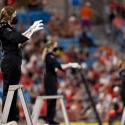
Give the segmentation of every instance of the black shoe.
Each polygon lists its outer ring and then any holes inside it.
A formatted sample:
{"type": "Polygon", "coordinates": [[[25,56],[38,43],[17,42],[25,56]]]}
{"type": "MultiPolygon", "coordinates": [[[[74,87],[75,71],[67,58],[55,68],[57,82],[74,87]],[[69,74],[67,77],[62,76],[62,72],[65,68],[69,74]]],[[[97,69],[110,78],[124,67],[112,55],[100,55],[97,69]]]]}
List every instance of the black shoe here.
{"type": "Polygon", "coordinates": [[[52,120],[53,121],[46,122],[50,125],[57,125],[61,124],[57,122],[52,120]]]}
{"type": "Polygon", "coordinates": [[[19,122],[19,117],[20,116],[16,115],[11,117],[9,115],[7,122],[9,122],[14,121],[19,122]]]}

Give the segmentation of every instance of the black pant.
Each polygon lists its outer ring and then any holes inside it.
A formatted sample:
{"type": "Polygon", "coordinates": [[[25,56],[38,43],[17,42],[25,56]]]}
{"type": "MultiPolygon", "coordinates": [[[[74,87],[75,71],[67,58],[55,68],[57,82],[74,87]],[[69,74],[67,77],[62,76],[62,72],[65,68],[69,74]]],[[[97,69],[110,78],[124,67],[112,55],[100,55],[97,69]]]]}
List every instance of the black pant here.
{"type": "Polygon", "coordinates": [[[125,105],[125,69],[122,69],[120,72],[121,85],[121,95],[124,107],[125,105]]]}
{"type": "MultiPolygon", "coordinates": [[[[10,85],[17,85],[19,83],[21,72],[21,58],[15,55],[10,55],[6,56],[2,61],[1,66],[2,73],[3,75],[3,102],[2,109],[3,109],[5,102],[9,86],[10,85]]],[[[19,119],[19,112],[16,104],[17,102],[17,92],[15,92],[14,95],[12,102],[12,103],[9,114],[8,118],[8,122],[11,121],[18,121],[19,119]]]]}
{"type": "MultiPolygon", "coordinates": [[[[54,76],[50,74],[46,74],[44,77],[45,94],[48,95],[57,95],[57,80],[56,76],[54,76]]],[[[50,99],[46,102],[48,103],[47,107],[47,111],[46,120],[51,123],[52,120],[53,122],[56,112],[56,99],[50,99]]]]}

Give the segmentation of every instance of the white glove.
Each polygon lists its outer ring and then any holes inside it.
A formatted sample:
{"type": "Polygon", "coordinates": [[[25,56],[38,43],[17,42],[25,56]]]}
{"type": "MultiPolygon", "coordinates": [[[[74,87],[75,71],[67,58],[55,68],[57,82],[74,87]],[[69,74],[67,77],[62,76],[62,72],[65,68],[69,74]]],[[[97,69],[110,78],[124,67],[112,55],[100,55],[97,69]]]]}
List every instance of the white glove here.
{"type": "Polygon", "coordinates": [[[68,63],[68,66],[74,68],[81,68],[81,66],[77,63],[73,62],[75,63],[68,63]]]}
{"type": "Polygon", "coordinates": [[[43,27],[44,25],[42,20],[38,20],[37,22],[36,20],[30,28],[31,32],[33,33],[37,31],[41,30],[45,27],[43,27]]]}
{"type": "Polygon", "coordinates": [[[76,68],[80,69],[81,67],[81,65],[77,63],[73,62],[75,63],[73,63],[61,64],[61,66],[63,69],[72,68],[76,68]]]}
{"type": "Polygon", "coordinates": [[[31,27],[30,25],[30,28],[26,31],[22,34],[30,39],[34,32],[41,30],[44,28],[44,23],[43,25],[42,20],[37,20],[39,21],[35,21],[31,27]]]}

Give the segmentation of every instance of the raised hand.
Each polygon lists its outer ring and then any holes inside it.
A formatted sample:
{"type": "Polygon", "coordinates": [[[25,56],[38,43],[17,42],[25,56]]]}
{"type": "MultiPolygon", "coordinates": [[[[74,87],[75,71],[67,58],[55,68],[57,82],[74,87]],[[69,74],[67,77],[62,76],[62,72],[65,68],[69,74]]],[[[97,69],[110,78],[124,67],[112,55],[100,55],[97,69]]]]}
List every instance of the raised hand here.
{"type": "Polygon", "coordinates": [[[30,28],[30,29],[33,33],[37,31],[42,30],[44,27],[43,21],[41,20],[37,20],[39,21],[35,21],[31,27],[30,28]]]}
{"type": "Polygon", "coordinates": [[[32,26],[29,26],[31,27],[22,34],[30,39],[34,32],[41,30],[44,28],[44,25],[42,20],[37,20],[39,21],[35,21],[32,26]]]}

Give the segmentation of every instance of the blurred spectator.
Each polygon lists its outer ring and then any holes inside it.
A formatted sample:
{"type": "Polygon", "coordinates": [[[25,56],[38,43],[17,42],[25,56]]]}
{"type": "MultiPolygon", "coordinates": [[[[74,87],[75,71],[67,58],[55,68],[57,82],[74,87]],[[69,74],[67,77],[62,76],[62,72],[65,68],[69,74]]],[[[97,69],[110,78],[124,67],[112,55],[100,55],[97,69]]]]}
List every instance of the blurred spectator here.
{"type": "Polygon", "coordinates": [[[117,43],[121,46],[125,45],[124,44],[123,32],[124,24],[124,20],[120,15],[116,15],[116,16],[112,21],[112,25],[113,33],[114,41],[116,41],[116,43],[117,43]]]}
{"type": "Polygon", "coordinates": [[[96,47],[96,43],[95,45],[94,40],[92,33],[89,31],[83,31],[80,37],[80,42],[83,47],[96,47]]]}
{"type": "Polygon", "coordinates": [[[0,0],[0,8],[1,10],[4,4],[5,4],[3,0],[0,0]]]}
{"type": "Polygon", "coordinates": [[[109,4],[110,16],[109,14],[110,24],[116,15],[117,13],[117,8],[119,4],[117,1],[118,0],[112,0],[110,4],[109,4]]]}
{"type": "Polygon", "coordinates": [[[38,0],[28,0],[28,9],[31,10],[35,10],[42,9],[40,10],[44,9],[42,7],[42,2],[38,0]]]}
{"type": "Polygon", "coordinates": [[[5,5],[10,5],[11,6],[15,4],[16,0],[5,0],[5,5]]]}
{"type": "Polygon", "coordinates": [[[91,3],[87,2],[86,1],[85,5],[82,6],[80,10],[80,14],[82,26],[83,28],[87,28],[90,29],[91,28],[93,13],[94,15],[94,10],[92,8],[91,3]]]}

